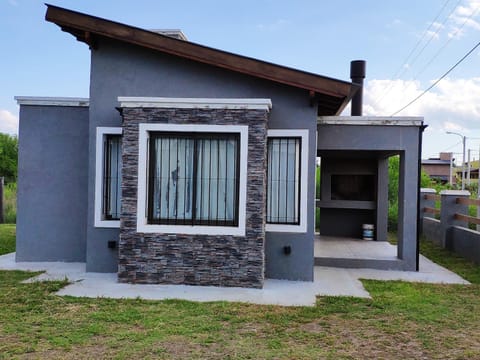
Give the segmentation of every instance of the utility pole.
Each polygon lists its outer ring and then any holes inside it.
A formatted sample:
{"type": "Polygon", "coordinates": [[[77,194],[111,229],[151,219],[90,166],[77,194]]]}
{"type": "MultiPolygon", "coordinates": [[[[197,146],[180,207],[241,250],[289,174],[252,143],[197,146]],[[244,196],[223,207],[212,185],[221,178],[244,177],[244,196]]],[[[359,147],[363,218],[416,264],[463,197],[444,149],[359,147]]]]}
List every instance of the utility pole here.
{"type": "Polygon", "coordinates": [[[452,187],[453,184],[453,153],[450,153],[450,160],[449,183],[452,187]]]}
{"type": "Polygon", "coordinates": [[[463,146],[462,173],[462,177],[461,182],[462,180],[462,185],[461,189],[464,190],[465,190],[465,168],[466,158],[465,160],[466,154],[466,136],[463,135],[455,132],[453,132],[448,131],[445,133],[449,134],[453,134],[461,137],[462,139],[463,146]]]}
{"type": "Polygon", "coordinates": [[[471,156],[471,149],[468,149],[468,153],[467,168],[467,183],[470,187],[470,172],[471,165],[470,167],[471,160],[470,162],[471,156]]]}

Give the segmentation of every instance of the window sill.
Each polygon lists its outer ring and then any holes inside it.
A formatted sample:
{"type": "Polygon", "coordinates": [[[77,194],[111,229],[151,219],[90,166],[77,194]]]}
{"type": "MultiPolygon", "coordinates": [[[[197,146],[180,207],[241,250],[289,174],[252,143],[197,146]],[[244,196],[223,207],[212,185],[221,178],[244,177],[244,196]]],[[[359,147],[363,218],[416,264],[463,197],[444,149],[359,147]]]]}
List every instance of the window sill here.
{"type": "Polygon", "coordinates": [[[94,227],[99,228],[120,228],[120,221],[118,220],[96,220],[95,223],[94,227]]]}
{"type": "Polygon", "coordinates": [[[241,236],[245,236],[245,229],[238,227],[216,226],[199,226],[177,225],[157,225],[142,223],[137,223],[137,232],[142,233],[174,234],[201,235],[224,235],[241,236]]]}
{"type": "Polygon", "coordinates": [[[297,225],[277,224],[266,224],[265,229],[266,232],[272,232],[293,233],[305,233],[307,232],[306,225],[304,224],[297,225]]]}

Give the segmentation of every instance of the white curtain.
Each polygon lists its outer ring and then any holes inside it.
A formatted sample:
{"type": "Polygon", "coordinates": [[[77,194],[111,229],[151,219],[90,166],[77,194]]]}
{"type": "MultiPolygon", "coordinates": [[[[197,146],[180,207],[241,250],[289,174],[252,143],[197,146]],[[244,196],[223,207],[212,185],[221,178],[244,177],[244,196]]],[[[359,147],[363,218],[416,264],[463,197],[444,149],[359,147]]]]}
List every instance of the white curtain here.
{"type": "Polygon", "coordinates": [[[198,141],[198,156],[196,210],[197,220],[226,221],[231,221],[235,218],[236,188],[237,149],[235,140],[221,139],[202,139],[198,141]]]}
{"type": "Polygon", "coordinates": [[[121,187],[121,171],[122,167],[121,148],[121,136],[109,136],[106,145],[109,148],[106,148],[107,153],[106,166],[105,192],[106,202],[104,212],[107,219],[120,219],[121,187]]]}
{"type": "Polygon", "coordinates": [[[267,181],[267,222],[272,223],[298,223],[299,219],[299,191],[300,169],[300,138],[269,138],[268,143],[267,172],[268,176],[267,181]]]}
{"type": "Polygon", "coordinates": [[[237,178],[237,141],[233,139],[215,137],[207,139],[201,138],[191,139],[180,137],[154,137],[155,161],[154,175],[149,181],[153,181],[153,218],[170,222],[192,220],[196,223],[202,223],[215,225],[216,222],[232,221],[235,217],[237,178]]]}
{"type": "Polygon", "coordinates": [[[155,139],[155,154],[156,158],[154,180],[154,189],[153,200],[154,218],[160,219],[183,220],[188,220],[192,218],[192,203],[193,149],[194,143],[192,139],[165,137],[155,139]]]}

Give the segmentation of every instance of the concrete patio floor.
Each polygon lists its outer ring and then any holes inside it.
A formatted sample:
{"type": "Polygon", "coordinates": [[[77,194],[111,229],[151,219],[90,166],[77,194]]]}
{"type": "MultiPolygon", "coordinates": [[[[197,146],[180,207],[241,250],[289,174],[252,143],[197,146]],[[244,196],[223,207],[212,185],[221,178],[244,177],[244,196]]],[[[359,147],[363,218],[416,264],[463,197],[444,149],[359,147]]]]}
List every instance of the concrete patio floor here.
{"type": "Polygon", "coordinates": [[[229,301],[288,306],[315,306],[316,296],[349,296],[367,298],[371,297],[358,279],[399,280],[418,282],[458,284],[469,284],[465,279],[421,256],[419,272],[390,271],[367,269],[352,269],[321,267],[315,267],[314,272],[315,282],[304,282],[266,279],[263,289],[229,288],[177,285],[137,285],[117,283],[116,273],[85,273],[85,263],[37,262],[15,262],[15,252],[0,256],[0,270],[46,271],[40,275],[27,280],[27,282],[69,279],[71,283],[56,293],[61,296],[87,297],[92,298],[100,297],[115,298],[139,298],[152,300],[179,299],[204,302],[211,301],[229,301]]]}
{"type": "Polygon", "coordinates": [[[320,235],[315,235],[314,250],[315,257],[335,258],[339,257],[349,259],[394,260],[397,260],[397,246],[393,245],[386,241],[377,241],[349,238],[320,235]]]}

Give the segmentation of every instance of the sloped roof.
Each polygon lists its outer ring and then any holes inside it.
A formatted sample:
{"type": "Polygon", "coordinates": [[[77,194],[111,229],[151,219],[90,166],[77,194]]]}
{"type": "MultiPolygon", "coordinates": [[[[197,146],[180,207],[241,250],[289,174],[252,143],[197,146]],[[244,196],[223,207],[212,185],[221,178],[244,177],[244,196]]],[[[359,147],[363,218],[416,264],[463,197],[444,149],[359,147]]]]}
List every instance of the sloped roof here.
{"type": "Polygon", "coordinates": [[[279,65],[208,47],[187,41],[177,39],[154,32],[66,9],[52,5],[47,4],[46,20],[56,24],[64,31],[71,33],[80,41],[87,43],[91,48],[95,49],[96,36],[100,36],[125,42],[194,61],[226,69],[240,73],[302,89],[308,91],[312,101],[318,100],[319,107],[318,111],[319,115],[337,115],[343,110],[359,87],[359,85],[279,65]]]}

